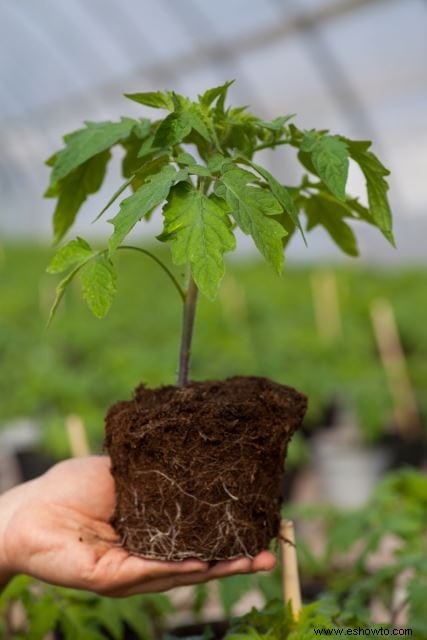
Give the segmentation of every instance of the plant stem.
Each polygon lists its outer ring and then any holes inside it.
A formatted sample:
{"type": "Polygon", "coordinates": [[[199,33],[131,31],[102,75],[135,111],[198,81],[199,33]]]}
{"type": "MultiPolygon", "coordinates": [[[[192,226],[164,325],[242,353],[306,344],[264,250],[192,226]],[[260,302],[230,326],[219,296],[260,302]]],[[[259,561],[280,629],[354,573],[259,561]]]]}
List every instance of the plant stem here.
{"type": "Polygon", "coordinates": [[[289,139],[283,139],[285,140],[280,140],[275,142],[271,142],[263,144],[256,146],[253,150],[254,153],[264,149],[272,149],[278,146],[285,145],[290,143],[289,139]]]}
{"type": "Polygon", "coordinates": [[[198,293],[198,289],[191,275],[185,297],[183,309],[181,341],[179,359],[178,379],[177,383],[179,387],[185,387],[188,383],[188,377],[190,360],[191,346],[198,293]]]}

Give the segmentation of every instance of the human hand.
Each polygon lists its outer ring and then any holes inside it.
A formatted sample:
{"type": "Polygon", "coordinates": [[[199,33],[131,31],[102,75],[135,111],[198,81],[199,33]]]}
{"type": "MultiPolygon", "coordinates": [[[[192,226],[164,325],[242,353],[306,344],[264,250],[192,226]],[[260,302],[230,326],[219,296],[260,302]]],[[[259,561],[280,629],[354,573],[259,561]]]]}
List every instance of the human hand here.
{"type": "Polygon", "coordinates": [[[220,562],[211,568],[206,562],[190,559],[180,562],[169,562],[144,559],[133,556],[118,545],[117,535],[108,522],[113,510],[115,497],[113,479],[110,473],[110,461],[108,457],[92,456],[84,458],[76,458],[59,463],[39,478],[16,487],[0,497],[0,584],[18,573],[24,573],[53,584],[92,591],[105,596],[127,596],[144,593],[165,591],[176,586],[196,584],[217,578],[272,569],[275,563],[274,555],[266,550],[252,559],[244,558],[220,562]]]}

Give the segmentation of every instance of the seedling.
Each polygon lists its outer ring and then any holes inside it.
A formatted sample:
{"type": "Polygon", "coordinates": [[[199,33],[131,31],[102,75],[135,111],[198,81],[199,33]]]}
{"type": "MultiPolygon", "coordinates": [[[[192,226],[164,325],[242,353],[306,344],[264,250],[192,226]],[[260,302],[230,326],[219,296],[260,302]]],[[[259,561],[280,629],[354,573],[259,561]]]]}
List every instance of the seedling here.
{"type": "Polygon", "coordinates": [[[284,250],[292,236],[322,225],[338,246],[352,257],[358,253],[355,235],[349,221],[362,221],[377,227],[393,245],[391,215],[387,197],[387,170],[370,150],[371,142],[352,140],[325,130],[300,130],[288,114],[267,122],[242,107],[225,107],[230,82],[206,91],[195,102],[174,92],[127,94],[132,101],[168,112],[162,120],[122,118],[119,122],[92,123],[64,137],[65,147],[47,162],[52,168],[51,181],[46,195],[57,199],[54,217],[54,242],[59,243],[72,226],[84,201],[101,187],[113,146],[120,145],[125,152],[122,168],[124,181],[97,217],[115,208],[111,223],[114,228],[105,249],[95,250],[83,238],[76,238],[59,248],[47,269],[53,273],[67,272],[57,289],[52,318],[67,286],[76,276],[80,277],[83,296],[97,318],[106,315],[116,293],[115,258],[118,250],[136,250],[155,260],[168,276],[184,303],[177,386],[150,391],[141,385],[132,401],[117,404],[108,414],[106,446],[112,458],[117,490],[117,506],[113,521],[127,549],[145,556],[179,559],[190,555],[208,559],[256,554],[278,532],[282,465],[288,440],[301,421],[307,405],[304,397],[294,390],[261,378],[236,378],[223,382],[189,383],[190,352],[198,293],[215,300],[224,272],[224,254],[236,250],[235,229],[251,237],[260,253],[279,275],[283,270],[284,250]],[[170,246],[173,264],[187,268],[187,280],[183,288],[167,264],[147,249],[127,244],[126,238],[139,221],[150,219],[162,205],[163,229],[157,240],[170,246]],[[256,152],[286,145],[294,148],[304,173],[298,185],[285,186],[254,160],[256,152]],[[358,164],[366,179],[368,206],[345,193],[350,161],[358,164]],[[120,200],[126,188],[132,194],[120,200]]]}

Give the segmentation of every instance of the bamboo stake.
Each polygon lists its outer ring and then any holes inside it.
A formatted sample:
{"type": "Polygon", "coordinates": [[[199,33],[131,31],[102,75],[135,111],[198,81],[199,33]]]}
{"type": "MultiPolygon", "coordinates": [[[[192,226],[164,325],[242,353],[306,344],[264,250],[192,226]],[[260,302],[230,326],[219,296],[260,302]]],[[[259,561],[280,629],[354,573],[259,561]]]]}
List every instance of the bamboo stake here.
{"type": "Polygon", "coordinates": [[[337,283],[335,273],[331,270],[325,270],[312,273],[311,283],[315,315],[318,332],[321,339],[326,343],[331,344],[338,340],[342,337],[342,328],[341,315],[337,283]]]}
{"type": "Polygon", "coordinates": [[[81,418],[76,415],[69,415],[66,419],[66,427],[68,439],[72,456],[75,457],[84,457],[90,455],[90,449],[84,424],[81,418]]]}
{"type": "Polygon", "coordinates": [[[401,342],[393,307],[387,299],[378,299],[372,303],[370,313],[375,336],[381,360],[388,382],[389,388],[393,398],[395,419],[400,434],[404,437],[415,437],[422,432],[421,422],[416,399],[409,375],[406,357],[401,342]]]}
{"type": "Polygon", "coordinates": [[[282,579],[283,595],[285,607],[290,602],[295,621],[299,619],[302,607],[302,602],[295,542],[294,523],[290,520],[282,520],[280,530],[280,544],[282,568],[282,579]]]}

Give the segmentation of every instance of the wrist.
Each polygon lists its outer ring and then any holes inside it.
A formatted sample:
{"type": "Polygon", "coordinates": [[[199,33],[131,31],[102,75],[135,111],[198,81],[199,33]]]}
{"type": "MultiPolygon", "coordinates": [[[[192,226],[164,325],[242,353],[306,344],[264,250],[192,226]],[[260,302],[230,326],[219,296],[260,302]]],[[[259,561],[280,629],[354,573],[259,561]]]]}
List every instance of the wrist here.
{"type": "Polygon", "coordinates": [[[7,540],[9,535],[8,531],[11,520],[16,510],[17,505],[19,501],[18,493],[19,487],[8,491],[0,496],[0,589],[4,587],[14,576],[16,572],[13,565],[13,561],[9,554],[7,540]]]}

